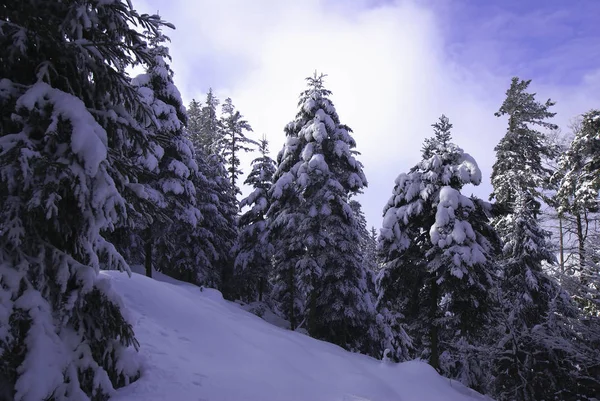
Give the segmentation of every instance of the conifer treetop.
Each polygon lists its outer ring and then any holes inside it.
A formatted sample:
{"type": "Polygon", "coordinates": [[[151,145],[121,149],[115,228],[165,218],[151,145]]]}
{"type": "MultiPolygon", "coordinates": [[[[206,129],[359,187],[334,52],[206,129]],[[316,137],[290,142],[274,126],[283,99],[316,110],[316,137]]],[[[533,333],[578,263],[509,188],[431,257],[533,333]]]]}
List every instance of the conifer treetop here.
{"type": "Polygon", "coordinates": [[[344,188],[354,193],[359,193],[368,184],[362,169],[362,165],[354,156],[359,153],[354,150],[356,144],[349,127],[341,123],[332,101],[328,97],[332,92],[324,88],[323,80],[326,75],[315,73],[312,77],[306,78],[309,87],[301,93],[298,105],[298,111],[294,120],[286,125],[284,130],[288,139],[278,156],[278,170],[275,176],[276,184],[272,192],[275,199],[280,197],[284,188],[289,186],[292,181],[290,174],[298,176],[297,183],[303,188],[312,184],[305,179],[309,177],[308,171],[319,170],[324,176],[331,174],[335,176],[339,174],[338,179],[344,188]],[[324,154],[329,155],[326,161],[324,154]]]}
{"type": "Polygon", "coordinates": [[[449,118],[442,114],[438,122],[432,124],[434,131],[435,138],[439,141],[442,146],[446,146],[451,140],[451,135],[450,130],[452,129],[453,125],[449,122],[449,118]]]}
{"type": "Polygon", "coordinates": [[[557,125],[544,121],[553,117],[557,114],[548,111],[548,109],[556,104],[549,98],[545,103],[541,103],[535,100],[536,93],[530,93],[526,92],[532,80],[521,80],[517,77],[513,77],[511,81],[511,85],[506,94],[506,98],[499,110],[494,115],[498,117],[505,115],[509,115],[509,131],[528,130],[527,124],[537,125],[549,129],[558,129],[557,125]]]}
{"type": "Polygon", "coordinates": [[[434,137],[425,139],[422,150],[423,158],[426,159],[430,157],[435,153],[433,150],[440,147],[444,148],[448,146],[452,138],[450,132],[453,126],[449,121],[449,118],[442,114],[442,115],[439,119],[439,121],[431,125],[434,129],[434,137]]]}
{"type": "Polygon", "coordinates": [[[526,92],[531,80],[521,80],[515,77],[512,81],[506,98],[495,116],[509,115],[507,132],[495,148],[497,159],[493,166],[491,178],[493,189],[490,199],[496,199],[497,203],[505,210],[509,210],[514,206],[518,192],[524,192],[537,201],[536,214],[539,210],[540,200],[543,196],[540,190],[548,186],[551,173],[550,169],[545,166],[544,160],[550,160],[557,156],[557,148],[549,143],[545,134],[535,129],[534,125],[553,130],[559,128],[554,124],[544,121],[556,115],[548,110],[555,103],[549,99],[544,103],[536,102],[534,93],[526,92]]]}

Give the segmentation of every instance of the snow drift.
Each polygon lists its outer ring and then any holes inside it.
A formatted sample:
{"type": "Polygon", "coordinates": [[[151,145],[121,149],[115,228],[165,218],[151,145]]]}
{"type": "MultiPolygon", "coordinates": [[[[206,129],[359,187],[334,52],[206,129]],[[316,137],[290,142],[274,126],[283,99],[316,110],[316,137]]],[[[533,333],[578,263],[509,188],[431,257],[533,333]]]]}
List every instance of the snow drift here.
{"type": "Polygon", "coordinates": [[[277,327],[242,309],[239,305],[223,300],[220,292],[183,283],[157,273],[154,280],[134,273],[130,279],[125,273],[111,271],[101,273],[122,296],[141,346],[142,376],[138,381],[117,391],[112,401],[320,401],[467,401],[488,399],[458,383],[439,376],[429,365],[416,361],[398,364],[380,361],[363,355],[350,353],[335,345],[313,339],[305,335],[277,327]]]}

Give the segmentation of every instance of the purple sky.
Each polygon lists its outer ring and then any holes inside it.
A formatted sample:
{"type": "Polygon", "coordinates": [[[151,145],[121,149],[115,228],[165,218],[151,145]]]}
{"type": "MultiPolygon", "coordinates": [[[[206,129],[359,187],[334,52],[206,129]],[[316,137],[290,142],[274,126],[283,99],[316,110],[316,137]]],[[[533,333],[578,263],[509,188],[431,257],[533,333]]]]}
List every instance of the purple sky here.
{"type": "Polygon", "coordinates": [[[585,73],[597,69],[600,64],[600,25],[598,21],[600,13],[600,2],[593,0],[576,0],[572,1],[556,0],[501,0],[491,1],[463,0],[446,2],[444,23],[448,37],[450,54],[462,63],[469,65],[480,65],[498,74],[516,75],[530,77],[540,82],[551,84],[579,85],[585,73]],[[494,51],[487,55],[485,50],[491,48],[494,51]]]}
{"type": "Polygon", "coordinates": [[[512,76],[533,80],[532,87],[541,102],[550,97],[557,102],[555,122],[566,131],[570,119],[600,103],[600,0],[426,0],[404,1],[374,0],[167,0],[133,0],[135,8],[144,12],[160,12],[163,18],[175,24],[178,30],[169,33],[176,80],[186,103],[195,98],[202,100],[208,87],[213,87],[221,99],[229,96],[252,125],[257,138],[266,133],[274,157],[284,141],[283,126],[294,118],[298,94],[304,87],[304,79],[316,69],[329,75],[326,84],[333,92],[332,99],[343,122],[353,128],[370,187],[360,197],[370,225],[380,228],[382,208],[391,194],[395,177],[419,161],[422,140],[432,134],[430,125],[444,112],[454,125],[454,141],[477,159],[485,179],[481,186],[464,190],[486,198],[490,192],[489,177],[494,159],[493,149],[505,131],[506,121],[492,115],[499,108],[512,76]]]}

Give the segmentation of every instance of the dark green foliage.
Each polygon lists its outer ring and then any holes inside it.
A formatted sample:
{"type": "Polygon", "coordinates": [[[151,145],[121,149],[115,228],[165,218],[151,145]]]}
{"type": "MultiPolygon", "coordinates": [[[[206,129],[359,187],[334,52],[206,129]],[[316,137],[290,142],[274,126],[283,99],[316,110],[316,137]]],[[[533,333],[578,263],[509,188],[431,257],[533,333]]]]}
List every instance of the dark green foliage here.
{"type": "Polygon", "coordinates": [[[366,275],[359,249],[356,245],[361,242],[360,227],[348,202],[350,196],[359,192],[367,185],[362,166],[354,157],[356,144],[348,127],[342,124],[329,97],[331,93],[323,85],[323,76],[316,75],[308,79],[308,89],[301,94],[296,118],[284,128],[288,140],[278,157],[278,167],[272,188],[269,192],[272,202],[269,212],[271,240],[274,247],[275,274],[273,295],[294,329],[301,326],[306,328],[311,336],[335,343],[349,349],[378,354],[371,343],[376,335],[372,324],[374,317],[367,290],[366,275]]]}
{"type": "Polygon", "coordinates": [[[157,127],[152,110],[130,80],[125,69],[137,63],[147,67],[153,63],[154,55],[146,41],[158,37],[162,22],[158,16],[140,15],[126,2],[24,0],[3,3],[0,12],[0,298],[3,311],[0,318],[0,345],[0,376],[17,400],[26,395],[31,399],[81,399],[104,400],[114,389],[135,380],[139,374],[134,358],[126,369],[119,369],[122,358],[131,358],[137,346],[131,326],[122,316],[118,298],[98,275],[100,268],[128,271],[127,263],[107,238],[107,232],[130,225],[126,213],[135,209],[147,214],[157,210],[154,204],[141,202],[140,189],[134,185],[153,172],[131,155],[149,158],[153,152],[147,127],[157,127]],[[61,355],[61,349],[77,350],[77,354],[61,355]],[[45,377],[35,387],[29,384],[40,375],[45,377]]]}
{"type": "Polygon", "coordinates": [[[197,268],[189,257],[184,258],[179,248],[193,247],[190,242],[172,241],[176,237],[168,234],[175,230],[193,231],[201,218],[200,213],[196,207],[196,189],[191,180],[197,172],[197,166],[193,158],[191,144],[185,136],[185,126],[187,118],[180,94],[173,82],[173,72],[167,63],[170,59],[168,51],[164,44],[168,39],[160,34],[151,40],[151,50],[153,58],[145,73],[134,78],[132,82],[152,112],[154,125],[148,127],[148,146],[151,150],[150,156],[140,151],[133,152],[129,157],[148,167],[148,172],[131,184],[143,189],[144,195],[139,197],[128,212],[130,221],[129,228],[122,228],[115,233],[119,238],[117,244],[119,251],[128,257],[127,262],[146,265],[146,275],[151,276],[153,267],[157,270],[173,275],[181,276],[182,271],[191,271],[192,276],[197,268]]]}
{"type": "Polygon", "coordinates": [[[538,219],[543,190],[549,182],[550,171],[541,161],[556,156],[554,147],[549,145],[544,134],[532,129],[532,124],[551,129],[557,128],[544,120],[555,115],[547,110],[553,103],[540,104],[526,90],[530,82],[514,78],[504,103],[497,115],[509,114],[509,129],[497,147],[497,158],[492,176],[493,194],[497,201],[496,209],[499,213],[494,220],[494,226],[504,243],[500,265],[501,283],[498,298],[501,308],[498,318],[500,322],[497,345],[493,354],[491,369],[494,378],[489,392],[499,400],[555,400],[574,400],[585,395],[597,394],[599,381],[597,365],[598,350],[591,346],[597,337],[594,326],[583,323],[579,312],[566,292],[544,271],[544,263],[555,264],[555,255],[548,241],[549,233],[543,230],[538,219]]]}
{"type": "Polygon", "coordinates": [[[556,114],[548,111],[555,103],[548,99],[544,104],[535,101],[535,93],[527,93],[530,80],[524,80],[514,77],[507,92],[507,96],[499,111],[494,114],[499,117],[507,115],[509,119],[507,132],[495,148],[497,158],[494,164],[491,179],[493,191],[490,197],[510,209],[520,194],[527,194],[528,198],[534,201],[534,210],[537,216],[542,196],[541,190],[547,186],[552,171],[542,163],[545,158],[552,158],[556,156],[557,149],[549,144],[546,137],[542,132],[535,130],[536,125],[548,129],[556,129],[557,125],[545,121],[556,114]]]}
{"type": "Polygon", "coordinates": [[[198,174],[193,178],[196,189],[196,204],[202,215],[202,219],[194,231],[181,231],[177,234],[181,236],[183,241],[189,241],[194,245],[180,250],[196,260],[190,266],[197,266],[198,274],[191,277],[192,282],[220,289],[227,298],[235,297],[232,279],[234,257],[232,252],[238,236],[237,225],[237,201],[225,168],[225,163],[221,153],[221,133],[216,112],[218,100],[210,90],[206,102],[203,106],[193,101],[188,111],[189,122],[187,134],[194,147],[194,156],[198,166],[198,174]]]}
{"type": "Polygon", "coordinates": [[[264,295],[270,292],[269,276],[272,270],[272,257],[273,251],[268,236],[268,223],[266,213],[271,205],[268,194],[276,168],[275,163],[269,156],[268,141],[264,137],[259,143],[260,156],[252,161],[252,170],[244,183],[253,187],[253,192],[240,202],[240,208],[250,208],[239,218],[239,228],[240,232],[236,249],[236,258],[235,262],[236,274],[236,287],[242,298],[248,302],[257,301],[262,301],[264,295]]]}
{"type": "Polygon", "coordinates": [[[251,126],[235,108],[230,98],[227,98],[222,106],[222,115],[219,121],[222,155],[226,163],[227,172],[233,189],[236,195],[242,193],[236,185],[239,176],[243,173],[240,166],[240,152],[248,152],[252,150],[251,145],[256,145],[256,142],[246,137],[245,132],[252,132],[251,126]]]}
{"type": "Polygon", "coordinates": [[[384,221],[379,240],[383,265],[378,281],[378,308],[383,318],[394,329],[385,340],[393,358],[397,360],[405,359],[409,350],[416,357],[424,358],[434,367],[446,375],[474,387],[483,385],[485,373],[482,357],[477,349],[487,342],[487,329],[492,321],[494,301],[490,296],[495,288],[493,260],[498,247],[497,238],[488,223],[490,206],[479,200],[460,195],[461,186],[470,183],[478,185],[482,176],[474,160],[455,145],[449,142],[451,125],[446,117],[442,116],[439,122],[433,125],[435,136],[425,141],[423,149],[423,160],[406,174],[402,174],[397,178],[393,194],[384,210],[384,221]]]}
{"type": "Polygon", "coordinates": [[[217,110],[219,103],[218,99],[213,92],[211,87],[209,88],[204,105],[193,99],[188,108],[188,128],[190,133],[190,138],[193,142],[195,150],[201,150],[205,155],[222,154],[223,141],[219,125],[219,118],[217,110]]]}

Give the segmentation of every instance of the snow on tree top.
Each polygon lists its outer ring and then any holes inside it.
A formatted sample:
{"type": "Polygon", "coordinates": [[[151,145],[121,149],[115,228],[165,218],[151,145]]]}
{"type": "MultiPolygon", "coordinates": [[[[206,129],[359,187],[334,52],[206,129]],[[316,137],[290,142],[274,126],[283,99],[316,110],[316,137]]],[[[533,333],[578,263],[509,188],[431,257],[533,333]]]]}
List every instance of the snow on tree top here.
{"type": "Polygon", "coordinates": [[[461,162],[457,169],[459,176],[464,183],[469,182],[475,185],[480,185],[482,178],[482,173],[475,160],[471,155],[467,153],[463,153],[461,162]]]}

